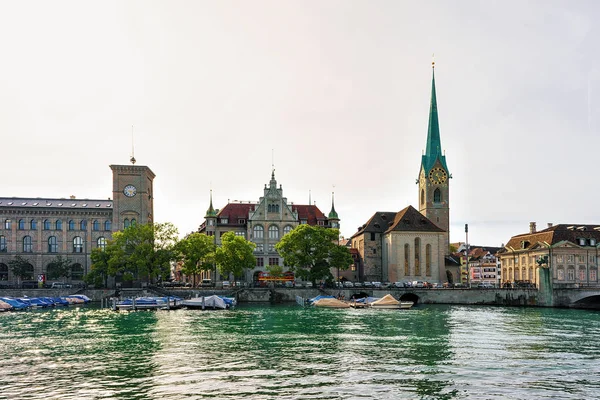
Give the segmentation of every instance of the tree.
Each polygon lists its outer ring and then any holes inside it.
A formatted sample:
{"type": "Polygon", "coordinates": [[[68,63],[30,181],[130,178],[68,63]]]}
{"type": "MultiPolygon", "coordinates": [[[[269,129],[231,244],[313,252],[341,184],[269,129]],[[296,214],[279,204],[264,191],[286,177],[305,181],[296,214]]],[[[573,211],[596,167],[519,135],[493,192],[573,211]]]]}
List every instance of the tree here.
{"type": "Polygon", "coordinates": [[[13,274],[19,278],[24,280],[29,279],[33,279],[32,273],[33,269],[31,264],[29,260],[17,254],[13,259],[8,262],[10,268],[13,274]]]}
{"type": "Polygon", "coordinates": [[[175,246],[177,239],[177,230],[172,223],[157,223],[153,224],[138,224],[132,225],[124,230],[113,234],[113,240],[108,242],[105,250],[108,254],[108,259],[103,261],[100,257],[98,261],[103,269],[105,261],[108,275],[114,276],[121,275],[125,280],[144,279],[152,282],[157,278],[166,278],[170,273],[170,265],[177,257],[175,246]]]}
{"type": "Polygon", "coordinates": [[[63,277],[68,279],[71,271],[72,262],[71,260],[59,254],[52,262],[48,264],[47,277],[50,281],[56,279],[63,277]]]}
{"type": "Polygon", "coordinates": [[[234,232],[226,232],[221,238],[222,245],[216,249],[215,260],[220,274],[226,276],[231,273],[235,277],[241,277],[245,269],[250,269],[254,268],[256,264],[256,260],[253,253],[255,244],[247,240],[241,236],[236,236],[234,232]]]}
{"type": "Polygon", "coordinates": [[[104,249],[99,247],[92,249],[90,256],[92,263],[90,272],[84,276],[85,283],[89,285],[94,285],[95,288],[106,287],[109,275],[109,265],[111,258],[111,254],[115,251],[115,247],[109,245],[113,242],[109,241],[104,249]]]}
{"type": "Polygon", "coordinates": [[[176,244],[175,250],[179,255],[182,262],[182,272],[187,275],[193,277],[193,286],[196,286],[196,275],[204,271],[212,270],[215,259],[215,254],[216,246],[214,242],[214,238],[200,233],[192,233],[176,244]]]}
{"type": "Polygon", "coordinates": [[[330,270],[333,267],[345,270],[349,268],[353,261],[349,251],[345,246],[338,246],[339,230],[303,224],[297,227],[287,234],[276,244],[275,248],[284,259],[284,263],[299,277],[314,282],[323,279],[328,280],[333,279],[330,270]]]}

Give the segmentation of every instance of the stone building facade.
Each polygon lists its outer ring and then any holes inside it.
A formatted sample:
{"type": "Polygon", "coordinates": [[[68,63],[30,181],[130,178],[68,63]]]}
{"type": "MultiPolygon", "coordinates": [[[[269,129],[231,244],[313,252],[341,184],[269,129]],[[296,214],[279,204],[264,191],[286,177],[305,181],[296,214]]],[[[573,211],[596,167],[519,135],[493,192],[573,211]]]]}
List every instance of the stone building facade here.
{"type": "Polygon", "coordinates": [[[598,287],[598,258],[600,254],[600,225],[564,224],[553,225],[549,223],[546,229],[537,231],[535,222],[531,222],[529,233],[513,236],[504,247],[497,253],[500,263],[502,272],[501,279],[502,284],[513,285],[540,285],[540,268],[550,268],[551,284],[556,288],[563,287],[598,287]]]}
{"type": "Polygon", "coordinates": [[[154,175],[148,167],[131,165],[110,165],[113,175],[113,197],[105,199],[78,199],[73,196],[69,198],[29,198],[7,197],[0,198],[0,281],[16,283],[17,279],[9,268],[9,261],[18,255],[29,261],[30,273],[24,280],[37,280],[40,275],[47,275],[48,267],[59,255],[69,259],[72,263],[70,281],[77,283],[90,271],[91,266],[90,253],[93,248],[104,247],[114,232],[136,223],[153,223],[153,208],[152,187],[154,175]]]}
{"type": "Polygon", "coordinates": [[[264,188],[263,195],[257,202],[231,202],[219,210],[215,210],[212,203],[212,193],[209,208],[206,213],[204,222],[200,226],[198,232],[215,237],[215,244],[220,245],[222,236],[225,232],[232,231],[237,235],[242,236],[255,244],[256,268],[246,277],[247,281],[254,280],[259,272],[266,271],[267,265],[283,265],[283,260],[277,252],[275,246],[283,236],[300,224],[306,224],[339,229],[340,225],[340,220],[334,206],[333,197],[331,210],[327,217],[316,205],[301,205],[288,202],[287,198],[283,196],[282,185],[278,187],[273,170],[270,181],[264,188]]]}
{"type": "Polygon", "coordinates": [[[452,177],[448,169],[445,156],[442,151],[439,127],[435,79],[433,75],[426,149],[422,157],[419,175],[417,182],[419,211],[410,206],[399,212],[376,212],[366,224],[362,225],[352,237],[352,247],[357,250],[359,257],[359,280],[372,281],[420,280],[436,282],[446,281],[445,255],[449,254],[449,231],[450,223],[449,200],[449,181],[452,177]]]}

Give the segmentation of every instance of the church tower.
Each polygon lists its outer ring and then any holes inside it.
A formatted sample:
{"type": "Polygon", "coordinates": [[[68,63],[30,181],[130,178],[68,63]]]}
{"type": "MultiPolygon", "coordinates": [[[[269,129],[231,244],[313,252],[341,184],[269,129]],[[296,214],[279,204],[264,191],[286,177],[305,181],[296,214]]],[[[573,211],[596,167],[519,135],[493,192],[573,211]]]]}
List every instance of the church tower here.
{"type": "Polygon", "coordinates": [[[113,175],[113,216],[112,227],[113,231],[119,231],[128,227],[133,224],[146,224],[154,222],[153,209],[153,181],[156,175],[146,166],[138,166],[134,165],[135,160],[132,156],[132,165],[110,165],[113,175]]]}
{"type": "Polygon", "coordinates": [[[425,216],[439,227],[446,231],[444,252],[449,252],[449,229],[450,225],[449,216],[449,179],[452,178],[447,166],[445,156],[442,151],[439,127],[435,84],[434,63],[432,63],[433,74],[432,81],[432,88],[426,149],[422,157],[419,177],[417,181],[419,188],[419,212],[425,216]]]}

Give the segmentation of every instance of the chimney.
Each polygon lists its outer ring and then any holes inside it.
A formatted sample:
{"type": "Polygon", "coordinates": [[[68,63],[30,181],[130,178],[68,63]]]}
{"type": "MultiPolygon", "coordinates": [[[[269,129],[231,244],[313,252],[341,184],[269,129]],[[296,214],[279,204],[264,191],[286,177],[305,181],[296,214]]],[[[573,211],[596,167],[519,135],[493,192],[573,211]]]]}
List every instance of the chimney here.
{"type": "Polygon", "coordinates": [[[550,228],[553,226],[553,223],[547,223],[547,227],[550,228]]]}
{"type": "Polygon", "coordinates": [[[530,233],[535,233],[536,231],[536,222],[530,222],[530,233]]]}
{"type": "Polygon", "coordinates": [[[76,196],[74,195],[70,195],[70,199],[76,199],[76,196]]]}

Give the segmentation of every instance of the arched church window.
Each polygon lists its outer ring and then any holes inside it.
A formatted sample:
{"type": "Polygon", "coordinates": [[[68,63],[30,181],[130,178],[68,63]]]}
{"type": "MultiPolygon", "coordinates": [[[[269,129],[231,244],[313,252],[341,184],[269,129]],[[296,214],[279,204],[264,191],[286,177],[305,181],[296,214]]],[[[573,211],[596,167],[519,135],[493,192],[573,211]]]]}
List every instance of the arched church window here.
{"type": "Polygon", "coordinates": [[[432,245],[428,244],[426,246],[426,274],[427,276],[431,276],[431,246],[432,245]]]}
{"type": "Polygon", "coordinates": [[[258,225],[253,228],[253,233],[254,239],[262,239],[264,236],[264,228],[260,225],[258,225]]]}
{"type": "Polygon", "coordinates": [[[425,202],[425,193],[423,188],[421,191],[421,197],[420,195],[421,200],[421,204],[422,206],[425,202]]]}
{"type": "Polygon", "coordinates": [[[407,242],[404,246],[404,276],[409,276],[410,274],[410,265],[409,267],[410,261],[410,246],[407,242]]]}
{"type": "Polygon", "coordinates": [[[439,188],[436,188],[434,192],[434,202],[436,203],[440,203],[442,200],[441,192],[439,188]]]}
{"type": "Polygon", "coordinates": [[[414,249],[415,255],[414,254],[415,259],[415,275],[417,276],[421,275],[420,266],[420,238],[415,238],[414,244],[415,250],[414,249]]]}

